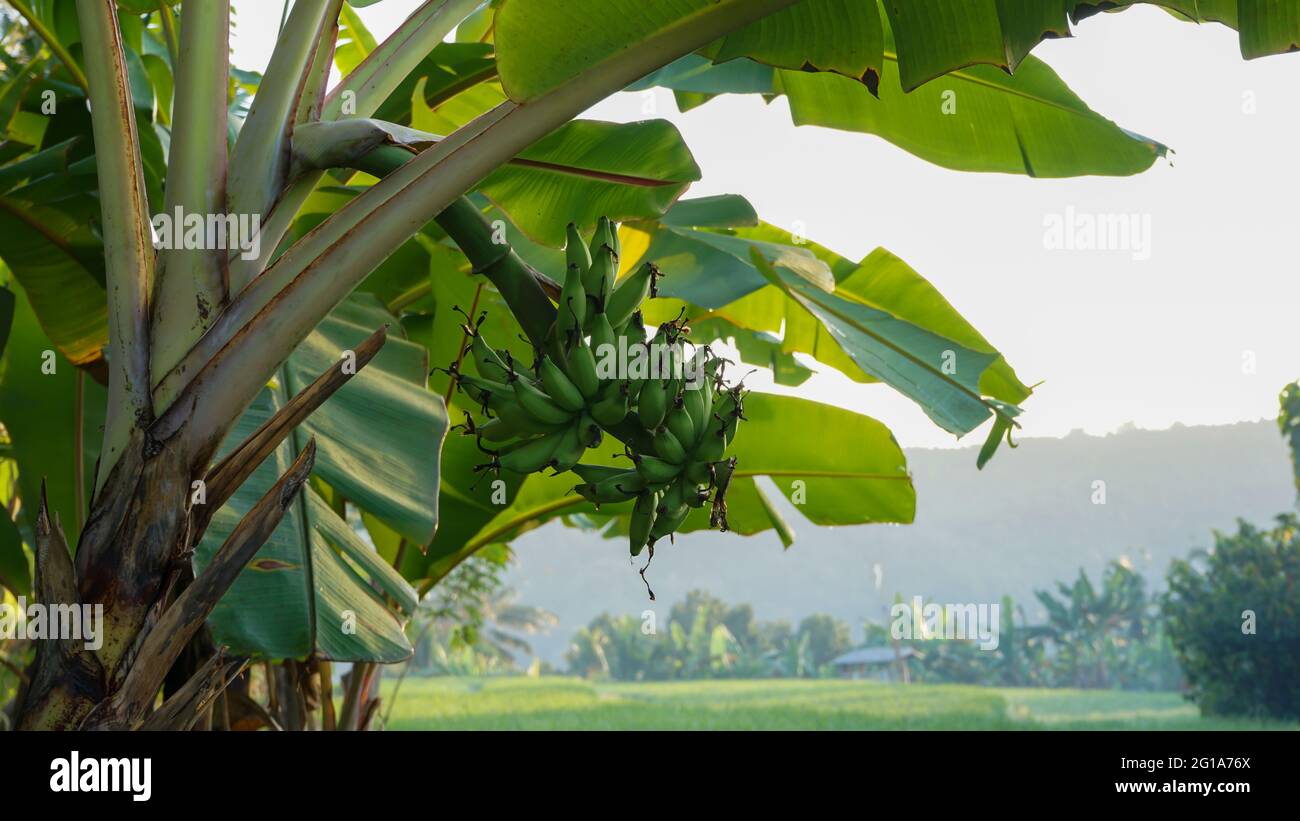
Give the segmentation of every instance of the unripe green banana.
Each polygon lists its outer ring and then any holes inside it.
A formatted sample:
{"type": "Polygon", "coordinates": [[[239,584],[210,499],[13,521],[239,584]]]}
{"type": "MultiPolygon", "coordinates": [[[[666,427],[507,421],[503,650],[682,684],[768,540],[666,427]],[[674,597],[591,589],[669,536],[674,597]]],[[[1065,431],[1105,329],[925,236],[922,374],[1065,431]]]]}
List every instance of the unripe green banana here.
{"type": "Polygon", "coordinates": [[[644,480],[634,470],[597,482],[588,482],[575,487],[575,491],[594,504],[617,503],[632,499],[646,488],[644,480]]]}
{"type": "Polygon", "coordinates": [[[508,441],[515,438],[533,433],[533,431],[522,430],[512,425],[499,416],[475,426],[472,431],[466,432],[475,434],[488,441],[497,442],[508,441]]]}
{"type": "Polygon", "coordinates": [[[586,449],[582,434],[583,424],[578,422],[566,429],[560,434],[560,440],[548,464],[558,473],[567,471],[578,463],[586,449]]]}
{"type": "Polygon", "coordinates": [[[665,418],[670,400],[671,380],[657,379],[650,379],[643,385],[638,398],[638,417],[640,422],[647,430],[652,431],[659,427],[665,418]]]}
{"type": "Polygon", "coordinates": [[[618,424],[627,418],[629,393],[627,382],[615,383],[618,387],[611,395],[596,402],[590,409],[591,415],[601,425],[608,428],[618,424]]]}
{"type": "Polygon", "coordinates": [[[557,308],[557,328],[564,343],[568,346],[577,336],[582,334],[587,306],[585,289],[583,285],[581,269],[571,264],[567,269],[557,308]]]}
{"type": "Polygon", "coordinates": [[[646,298],[657,295],[656,281],[659,276],[659,270],[653,263],[647,262],[620,280],[606,300],[606,311],[611,325],[616,328],[629,321],[634,313],[639,309],[646,298]]]}
{"type": "Polygon", "coordinates": [[[555,403],[552,398],[531,384],[528,379],[516,374],[512,384],[515,397],[521,407],[540,423],[547,424],[563,424],[572,420],[575,412],[566,410],[555,403]]]}
{"type": "Polygon", "coordinates": [[[584,399],[584,405],[590,402],[598,396],[601,387],[593,351],[583,338],[579,336],[568,356],[569,373],[571,380],[584,399]]]}
{"type": "Polygon", "coordinates": [[[724,455],[729,444],[723,428],[719,425],[716,429],[710,428],[696,446],[692,455],[695,460],[702,463],[712,463],[718,461],[724,455]]]}
{"type": "Polygon", "coordinates": [[[738,387],[732,390],[735,398],[731,411],[724,416],[724,435],[729,447],[734,442],[738,427],[739,421],[744,418],[743,409],[743,398],[744,394],[738,387]]]}
{"type": "Polygon", "coordinates": [[[684,500],[678,505],[671,507],[667,507],[661,503],[650,533],[649,543],[652,544],[659,539],[672,534],[682,525],[692,509],[684,500]]]}
{"type": "Polygon", "coordinates": [[[644,343],[647,338],[647,332],[644,322],[643,315],[640,310],[636,310],[626,321],[620,324],[614,323],[607,313],[607,317],[617,336],[626,338],[628,346],[634,343],[644,343]]]}
{"type": "Polygon", "coordinates": [[[458,374],[456,378],[458,387],[473,400],[481,405],[489,407],[494,397],[512,395],[512,389],[504,383],[488,379],[465,374],[458,374]]]}
{"type": "Polygon", "coordinates": [[[636,475],[634,470],[630,470],[625,467],[618,467],[601,465],[579,464],[572,469],[585,483],[597,483],[617,476],[636,475]]]}
{"type": "Polygon", "coordinates": [[[695,424],[685,406],[686,398],[692,392],[688,391],[677,398],[672,409],[668,413],[664,424],[684,449],[693,446],[697,439],[695,424]]]}
{"type": "Polygon", "coordinates": [[[593,251],[593,260],[590,268],[583,280],[587,292],[603,312],[613,292],[617,270],[617,263],[614,252],[608,245],[602,245],[593,251]]]}
{"type": "Polygon", "coordinates": [[[711,494],[710,489],[692,485],[686,495],[686,501],[689,507],[694,508],[701,508],[709,499],[711,494]]]}
{"type": "Polygon", "coordinates": [[[584,412],[581,417],[579,424],[579,435],[581,440],[586,448],[593,448],[598,447],[603,440],[603,433],[601,427],[589,413],[584,412]]]}
{"type": "Polygon", "coordinates": [[[661,515],[669,511],[677,509],[680,506],[685,504],[685,487],[686,483],[679,477],[669,484],[669,486],[663,492],[657,512],[661,515]]]}
{"type": "Polygon", "coordinates": [[[612,234],[612,223],[606,216],[602,216],[598,220],[590,245],[590,252],[593,259],[595,258],[599,249],[603,246],[609,246],[613,251],[615,241],[612,234]]]}
{"type": "Polygon", "coordinates": [[[569,223],[566,230],[567,236],[566,253],[568,266],[577,266],[580,272],[585,276],[592,263],[592,259],[587,247],[575,223],[569,223]]]}
{"type": "Polygon", "coordinates": [[[561,425],[539,422],[533,415],[523,409],[514,396],[513,391],[502,396],[493,396],[488,406],[491,412],[495,414],[506,426],[518,431],[523,435],[545,434],[556,431],[561,425]]]}
{"type": "Polygon", "coordinates": [[[698,443],[706,429],[712,413],[713,395],[713,378],[714,364],[722,361],[708,358],[709,352],[707,347],[700,347],[689,364],[689,369],[686,375],[687,382],[683,390],[682,401],[693,425],[694,438],[688,442],[683,440],[688,447],[698,443]]]}
{"type": "Polygon", "coordinates": [[[498,458],[501,467],[520,474],[532,473],[542,469],[551,462],[557,449],[570,429],[566,429],[525,441],[502,451],[498,458]]]}
{"type": "Polygon", "coordinates": [[[549,356],[542,356],[539,366],[539,371],[542,384],[545,390],[558,406],[567,411],[576,412],[582,410],[586,405],[586,399],[579,389],[549,356]]]}
{"type": "Polygon", "coordinates": [[[694,461],[687,465],[684,473],[685,479],[695,485],[708,485],[712,483],[712,471],[710,462],[702,461],[694,461]]]}
{"type": "Polygon", "coordinates": [[[657,457],[637,454],[634,458],[637,471],[649,484],[666,483],[672,481],[682,472],[684,465],[673,463],[657,457]]]}
{"type": "Polygon", "coordinates": [[[648,542],[654,525],[658,503],[659,494],[644,490],[637,498],[631,517],[629,535],[630,554],[634,557],[640,554],[648,542]]]}
{"type": "Polygon", "coordinates": [[[603,355],[602,346],[607,345],[612,346],[612,350],[618,352],[618,337],[609,321],[606,312],[596,312],[590,319],[590,347],[595,355],[603,355]]]}
{"type": "Polygon", "coordinates": [[[496,351],[491,348],[478,330],[472,330],[470,354],[474,361],[476,371],[481,377],[492,380],[502,382],[506,381],[509,372],[509,368],[496,351]]]}
{"type": "Polygon", "coordinates": [[[699,451],[707,448],[711,455],[714,448],[713,440],[722,439],[724,451],[726,446],[726,428],[736,409],[736,396],[728,390],[714,401],[709,422],[704,431],[697,439],[697,458],[706,461],[715,461],[721,457],[721,452],[707,457],[699,451]]]}
{"type": "Polygon", "coordinates": [[[662,426],[654,431],[654,444],[655,450],[661,458],[676,465],[683,465],[687,459],[686,451],[676,436],[670,432],[666,426],[662,426]]]}

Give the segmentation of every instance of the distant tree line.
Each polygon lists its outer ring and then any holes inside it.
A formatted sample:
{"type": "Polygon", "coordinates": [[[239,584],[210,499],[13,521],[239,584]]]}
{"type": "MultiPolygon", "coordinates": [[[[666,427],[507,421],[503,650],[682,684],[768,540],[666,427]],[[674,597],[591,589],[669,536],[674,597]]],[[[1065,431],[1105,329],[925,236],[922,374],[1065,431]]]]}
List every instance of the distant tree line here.
{"type": "MultiPolygon", "coordinates": [[[[1160,628],[1158,602],[1147,592],[1144,580],[1121,562],[1112,562],[1103,574],[1099,590],[1082,571],[1074,584],[1058,584],[1056,592],[1040,591],[1037,595],[1049,616],[1046,624],[1027,626],[1023,611],[1007,597],[1002,600],[999,644],[995,650],[982,650],[976,641],[896,640],[891,636],[889,623],[866,622],[861,646],[909,646],[918,654],[909,662],[913,680],[991,685],[1144,689],[1174,689],[1181,679],[1172,647],[1160,628]]],[[[750,604],[730,605],[704,591],[693,591],[671,608],[667,625],[650,625],[638,616],[601,614],[573,637],[566,658],[570,673],[626,681],[710,678],[827,677],[836,675],[830,661],[854,647],[849,624],[826,614],[809,615],[794,628],[787,621],[757,621],[750,604]]]]}

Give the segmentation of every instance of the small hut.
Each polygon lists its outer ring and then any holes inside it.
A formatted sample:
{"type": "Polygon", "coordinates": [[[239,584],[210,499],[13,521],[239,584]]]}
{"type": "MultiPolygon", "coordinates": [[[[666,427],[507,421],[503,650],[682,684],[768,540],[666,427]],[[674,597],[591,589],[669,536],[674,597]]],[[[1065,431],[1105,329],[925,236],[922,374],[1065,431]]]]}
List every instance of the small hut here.
{"type": "Polygon", "coordinates": [[[910,683],[910,673],[907,659],[920,655],[910,647],[892,647],[886,646],[861,648],[850,651],[832,660],[832,663],[840,677],[850,679],[868,679],[910,683]]]}

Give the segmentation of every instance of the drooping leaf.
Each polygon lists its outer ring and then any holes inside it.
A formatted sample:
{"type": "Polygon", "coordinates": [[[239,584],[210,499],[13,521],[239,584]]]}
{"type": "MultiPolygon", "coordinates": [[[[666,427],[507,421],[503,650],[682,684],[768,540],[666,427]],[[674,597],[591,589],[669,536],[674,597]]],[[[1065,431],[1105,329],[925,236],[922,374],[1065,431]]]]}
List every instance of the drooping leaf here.
{"type": "Polygon", "coordinates": [[[880,77],[884,46],[884,35],[878,10],[873,3],[860,0],[803,0],[728,35],[705,51],[715,62],[722,63],[740,57],[747,57],[770,66],[799,70],[829,71],[846,76],[874,88],[880,77]]]}
{"type": "Polygon", "coordinates": [[[999,359],[996,353],[975,350],[837,292],[832,294],[812,287],[758,260],[759,266],[769,274],[771,281],[822,323],[840,346],[864,371],[887,383],[916,402],[936,424],[959,437],[979,426],[992,414],[980,395],[979,384],[982,374],[999,359]]]}
{"type": "MultiPolygon", "coordinates": [[[[728,495],[728,518],[732,530],[746,536],[768,529],[775,510],[754,480],[758,476],[770,477],[777,487],[811,523],[821,526],[892,522],[909,524],[915,516],[915,493],[902,451],[887,427],[872,418],[844,409],[795,397],[753,392],[744,399],[745,415],[729,453],[739,459],[728,495]],[[827,448],[824,443],[828,434],[855,443],[853,448],[827,448]]],[[[707,510],[693,512],[687,524],[687,531],[707,525],[707,510]]]]}
{"type": "MultiPolygon", "coordinates": [[[[834,329],[801,302],[769,285],[760,267],[748,254],[714,254],[717,235],[726,235],[736,249],[783,248],[815,258],[833,278],[835,295],[885,313],[936,338],[954,343],[953,352],[964,349],[993,357],[977,380],[980,393],[1011,404],[1022,402],[1030,392],[992,345],[923,277],[890,252],[879,248],[860,262],[853,262],[824,247],[768,224],[709,230],[688,225],[709,211],[684,199],[656,225],[637,223],[623,226],[624,252],[621,268],[629,271],[645,259],[655,260],[664,274],[659,290],[664,299],[650,301],[645,312],[650,324],[673,318],[685,306],[700,343],[733,336],[745,363],[774,368],[781,384],[800,384],[807,372],[790,354],[803,353],[859,382],[875,381],[880,377],[849,354],[834,329]],[[661,241],[664,225],[675,223],[670,241],[661,241]],[[720,286],[729,288],[724,297],[717,296],[720,286]]],[[[765,254],[764,259],[777,260],[779,255],[765,254]]]]}
{"type": "MultiPolygon", "coordinates": [[[[350,503],[419,544],[430,539],[437,521],[439,449],[448,424],[440,398],[424,388],[428,361],[423,347],[402,338],[396,323],[370,295],[352,296],[314,331],[281,370],[276,384],[264,390],[222,447],[232,447],[306,384],[382,324],[389,324],[389,340],[380,353],[293,434],[215,517],[195,560],[200,566],[209,559],[224,536],[313,434],[318,445],[317,476],[328,483],[332,496],[350,503]]],[[[313,651],[338,660],[397,661],[410,654],[400,624],[414,607],[414,595],[400,576],[374,553],[315,491],[309,491],[238,579],[211,618],[214,634],[237,651],[270,658],[299,657],[313,651]],[[370,590],[373,583],[397,604],[392,610],[370,590]]]]}
{"type": "Polygon", "coordinates": [[[763,3],[758,0],[676,0],[648,3],[639,0],[506,0],[498,8],[493,25],[501,80],[511,100],[523,103],[541,96],[582,74],[599,75],[602,65],[642,44],[681,35],[707,21],[735,19],[737,29],[759,16],[764,8],[774,11],[789,3],[763,3]]]}
{"type": "Polygon", "coordinates": [[[1070,90],[1048,65],[1033,57],[1026,58],[1013,76],[988,65],[972,65],[950,73],[909,93],[901,85],[899,57],[887,32],[885,57],[878,89],[836,73],[773,69],[743,58],[714,66],[698,54],[685,57],[643,81],[678,90],[711,94],[736,93],[785,94],[795,124],[874,134],[923,159],[953,170],[1013,173],[1042,177],[1061,177],[1087,174],[1128,175],[1144,171],[1169,150],[1164,145],[1123,129],[1092,110],[1070,90]]]}

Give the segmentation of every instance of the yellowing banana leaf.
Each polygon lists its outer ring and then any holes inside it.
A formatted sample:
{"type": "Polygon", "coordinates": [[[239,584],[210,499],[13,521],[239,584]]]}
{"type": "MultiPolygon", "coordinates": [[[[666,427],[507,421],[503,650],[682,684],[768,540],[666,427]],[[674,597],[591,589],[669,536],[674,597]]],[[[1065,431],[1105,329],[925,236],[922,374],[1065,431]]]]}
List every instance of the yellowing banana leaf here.
{"type": "MultiPolygon", "coordinates": [[[[426,356],[423,347],[402,338],[397,322],[369,295],[355,295],[343,304],[314,331],[242,418],[222,448],[233,447],[318,374],[385,322],[389,325],[389,340],[373,361],[322,406],[255,473],[216,516],[196,554],[196,565],[201,569],[242,515],[289,464],[311,434],[316,436],[318,448],[316,478],[327,482],[332,497],[349,503],[418,543],[431,537],[437,521],[439,451],[448,423],[440,398],[425,388],[426,356]]],[[[301,657],[313,651],[334,660],[400,661],[410,653],[401,625],[417,603],[411,587],[313,490],[306,491],[211,615],[210,623],[217,639],[239,653],[268,658],[301,657]]]]}

